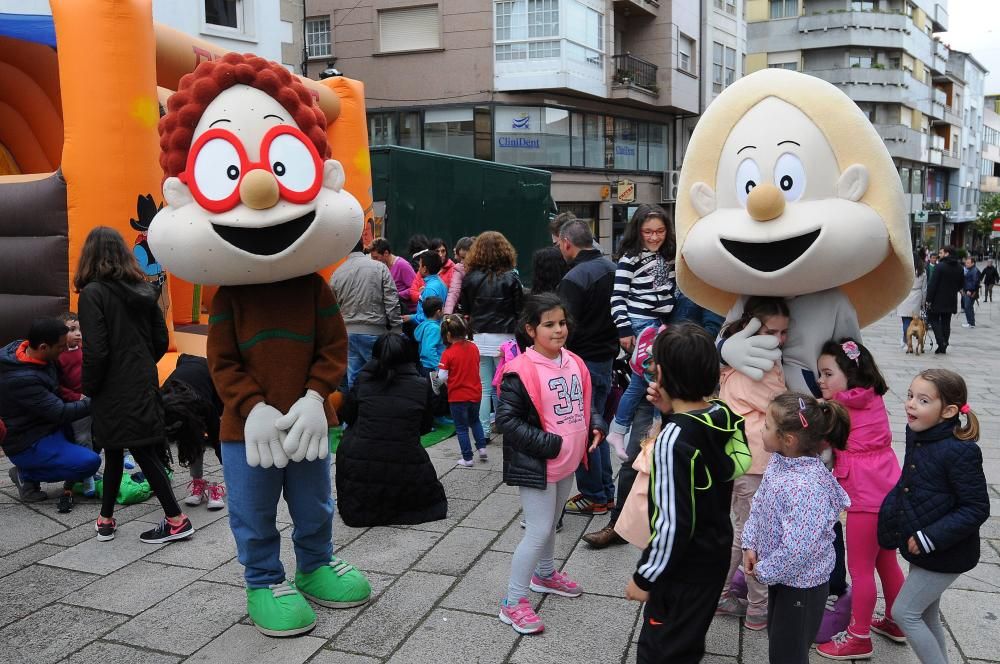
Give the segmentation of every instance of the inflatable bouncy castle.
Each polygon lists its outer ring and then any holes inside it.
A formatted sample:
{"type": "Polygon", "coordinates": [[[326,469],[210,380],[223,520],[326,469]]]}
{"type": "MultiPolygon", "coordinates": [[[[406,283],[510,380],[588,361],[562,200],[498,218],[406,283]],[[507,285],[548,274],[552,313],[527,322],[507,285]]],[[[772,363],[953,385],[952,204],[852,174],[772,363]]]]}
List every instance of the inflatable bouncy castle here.
{"type": "MultiPolygon", "coordinates": [[[[82,243],[92,227],[113,226],[135,245],[135,253],[150,280],[162,285],[161,301],[169,325],[203,322],[202,302],[208,303],[211,284],[191,284],[165,273],[145,242],[149,222],[163,203],[158,121],[178,80],[202,62],[222,58],[225,49],[153,22],[151,0],[51,0],[52,16],[0,15],[0,343],[24,336],[33,317],[58,314],[76,306],[71,284],[82,243]]],[[[371,236],[371,179],[362,83],[338,76],[321,82],[301,78],[325,115],[332,157],[342,163],[346,177],[345,187],[365,208],[365,234],[371,236]]]]}

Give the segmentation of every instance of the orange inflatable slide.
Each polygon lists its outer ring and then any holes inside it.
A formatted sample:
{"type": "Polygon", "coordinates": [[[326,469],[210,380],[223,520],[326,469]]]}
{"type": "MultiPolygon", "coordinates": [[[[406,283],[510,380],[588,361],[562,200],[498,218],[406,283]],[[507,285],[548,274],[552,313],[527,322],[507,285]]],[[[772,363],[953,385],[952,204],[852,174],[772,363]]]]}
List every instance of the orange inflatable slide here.
{"type": "MultiPolygon", "coordinates": [[[[151,0],[51,0],[52,17],[33,17],[41,28],[4,30],[5,26],[22,24],[25,17],[0,13],[0,344],[24,337],[32,319],[74,308],[76,300],[71,284],[82,243],[91,229],[101,225],[114,227],[135,244],[135,254],[150,279],[162,285],[162,302],[168,322],[179,326],[206,321],[201,313],[215,289],[207,284],[192,284],[165,274],[149,251],[144,232],[162,201],[157,124],[166,99],[182,77],[204,60],[219,58],[226,50],[152,21],[151,0]]],[[[338,77],[319,81],[302,78],[327,116],[332,156],[343,164],[347,177],[345,188],[366,208],[365,241],[371,240],[372,218],[371,178],[363,86],[359,81],[338,77]]],[[[172,349],[203,354],[203,336],[172,332],[172,349]]],[[[174,357],[162,362],[161,376],[172,369],[174,357]]]]}

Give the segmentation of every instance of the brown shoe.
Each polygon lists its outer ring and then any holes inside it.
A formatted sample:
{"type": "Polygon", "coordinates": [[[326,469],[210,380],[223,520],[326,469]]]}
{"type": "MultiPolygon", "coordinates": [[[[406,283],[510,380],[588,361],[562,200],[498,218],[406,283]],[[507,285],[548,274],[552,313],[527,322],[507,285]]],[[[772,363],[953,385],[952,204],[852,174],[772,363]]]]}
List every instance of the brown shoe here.
{"type": "Polygon", "coordinates": [[[625,540],[609,525],[597,531],[583,535],[582,539],[593,548],[602,549],[611,545],[615,545],[625,543],[625,540]]]}

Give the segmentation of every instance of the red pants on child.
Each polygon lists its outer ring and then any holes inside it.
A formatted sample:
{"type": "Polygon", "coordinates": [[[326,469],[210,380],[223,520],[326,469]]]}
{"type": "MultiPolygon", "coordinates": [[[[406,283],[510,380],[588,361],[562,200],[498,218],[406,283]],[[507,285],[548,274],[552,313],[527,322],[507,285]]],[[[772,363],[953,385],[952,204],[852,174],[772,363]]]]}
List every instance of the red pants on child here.
{"type": "Polygon", "coordinates": [[[849,631],[856,636],[864,637],[869,636],[873,613],[877,599],[875,577],[876,570],[881,581],[885,599],[886,617],[892,617],[892,607],[904,581],[904,575],[898,563],[895,550],[881,549],[878,544],[877,535],[878,513],[849,512],[847,517],[846,538],[847,564],[852,583],[852,614],[849,631]]]}

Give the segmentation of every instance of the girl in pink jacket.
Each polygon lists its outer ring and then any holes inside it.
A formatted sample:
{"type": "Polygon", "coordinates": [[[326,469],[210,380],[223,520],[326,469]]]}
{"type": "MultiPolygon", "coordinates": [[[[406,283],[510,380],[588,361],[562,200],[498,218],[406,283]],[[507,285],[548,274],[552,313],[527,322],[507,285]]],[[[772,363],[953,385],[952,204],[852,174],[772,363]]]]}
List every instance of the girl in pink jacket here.
{"type": "Polygon", "coordinates": [[[905,642],[904,634],[892,619],[892,608],[904,580],[895,551],[879,547],[877,537],[878,512],[884,499],[901,475],[900,465],[891,447],[892,435],[883,396],[889,389],[871,353],[854,339],[846,338],[824,344],[818,362],[818,383],[824,398],[837,401],[847,409],[852,423],[846,450],[836,452],[834,474],[851,499],[846,526],[847,564],[853,584],[852,615],[848,630],[816,648],[819,655],[833,659],[866,658],[873,652],[870,630],[897,642],[905,642]],[[873,613],[876,602],[875,570],[879,575],[885,598],[886,616],[873,621],[873,613]]]}

